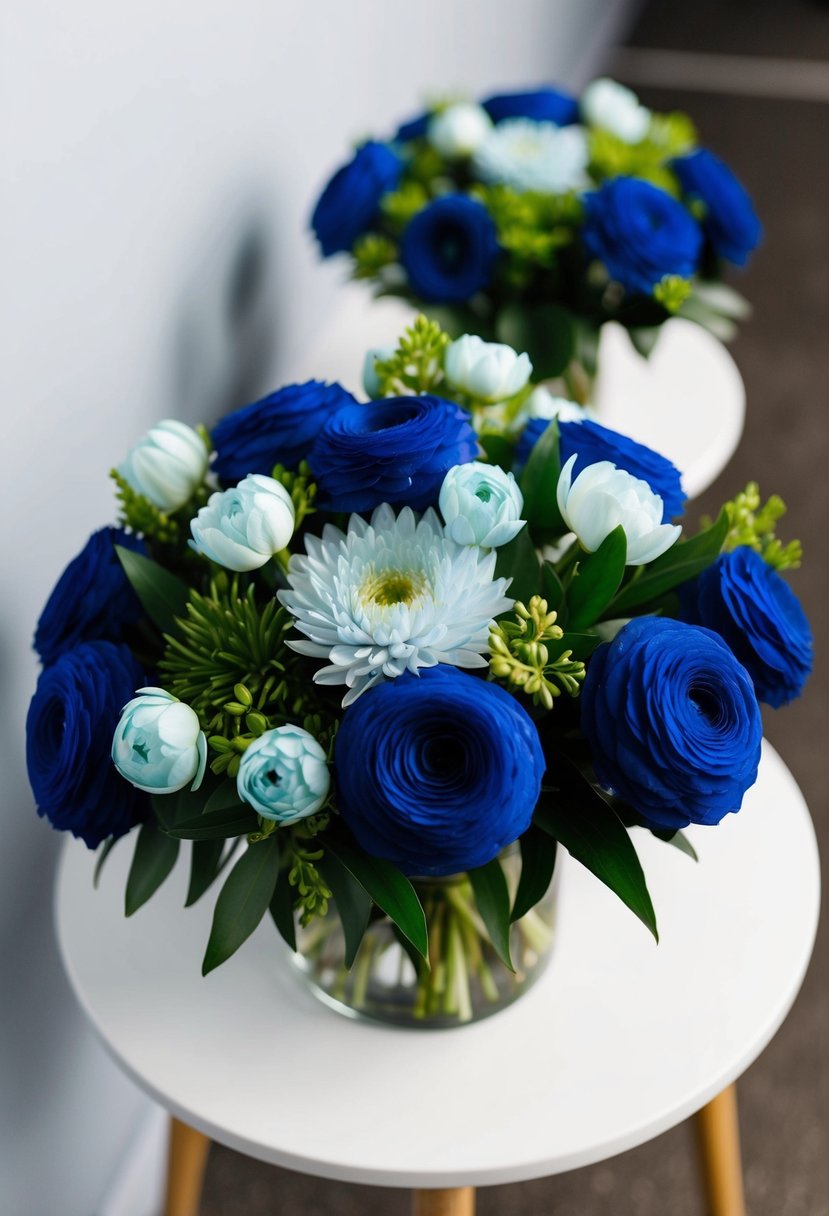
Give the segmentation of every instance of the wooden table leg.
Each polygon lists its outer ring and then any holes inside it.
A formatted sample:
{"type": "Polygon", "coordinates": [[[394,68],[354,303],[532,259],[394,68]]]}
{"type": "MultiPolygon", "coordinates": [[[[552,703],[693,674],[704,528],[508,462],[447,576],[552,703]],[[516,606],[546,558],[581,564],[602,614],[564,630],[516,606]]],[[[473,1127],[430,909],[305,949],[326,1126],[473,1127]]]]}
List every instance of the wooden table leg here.
{"type": "Polygon", "coordinates": [[[745,1209],[736,1090],[732,1084],[704,1107],[695,1117],[709,1216],[745,1216],[745,1209]]]}
{"type": "Polygon", "coordinates": [[[472,1186],[460,1188],[417,1190],[413,1193],[413,1216],[475,1216],[475,1190],[472,1186]]]}
{"type": "Polygon", "coordinates": [[[163,1211],[164,1216],[198,1216],[202,1188],[210,1141],[208,1137],[176,1119],[171,1117],[165,1199],[163,1211]]]}

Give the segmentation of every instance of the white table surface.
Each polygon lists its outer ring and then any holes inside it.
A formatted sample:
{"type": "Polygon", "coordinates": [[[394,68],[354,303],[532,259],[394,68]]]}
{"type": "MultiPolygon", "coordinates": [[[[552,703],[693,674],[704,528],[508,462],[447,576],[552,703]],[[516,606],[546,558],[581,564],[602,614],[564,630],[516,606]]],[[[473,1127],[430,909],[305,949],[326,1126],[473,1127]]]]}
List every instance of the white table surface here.
{"type": "Polygon", "coordinates": [[[688,831],[700,855],[699,864],[642,832],[635,833],[661,927],[659,947],[636,919],[577,863],[564,859],[558,940],[546,975],[512,1007],[476,1025],[441,1031],[407,1030],[349,1020],[320,1003],[303,985],[269,919],[228,963],[202,980],[200,964],[212,914],[212,892],[193,908],[182,910],[188,870],[184,852],[168,883],[129,921],[121,914],[131,843],[118,845],[104,868],[99,891],[92,890],[93,857],[80,842],[66,842],[56,890],[56,917],[63,958],[77,997],[107,1048],[130,1076],[173,1113],[218,1141],[258,1158],[311,1174],[371,1184],[430,1187],[495,1184],[529,1179],[589,1164],[644,1142],[687,1117],[732,1081],[758,1056],[786,1016],[802,981],[812,949],[819,907],[818,855],[811,820],[802,796],[779,756],[766,743],[759,782],[747,795],[742,811],[717,828],[688,831]]]}
{"type": "MultiPolygon", "coordinates": [[[[636,353],[624,329],[613,322],[602,327],[595,406],[598,421],[664,454],[680,469],[689,499],[698,496],[719,476],[735,452],[744,427],[745,391],[738,368],[725,346],[697,324],[674,317],[663,325],[656,347],[647,360],[636,353]]],[[[286,380],[324,379],[338,381],[362,398],[362,362],[367,348],[393,344],[416,313],[409,304],[394,298],[374,300],[362,285],[347,284],[341,288],[335,313],[321,326],[314,342],[287,365],[286,380]]]]}

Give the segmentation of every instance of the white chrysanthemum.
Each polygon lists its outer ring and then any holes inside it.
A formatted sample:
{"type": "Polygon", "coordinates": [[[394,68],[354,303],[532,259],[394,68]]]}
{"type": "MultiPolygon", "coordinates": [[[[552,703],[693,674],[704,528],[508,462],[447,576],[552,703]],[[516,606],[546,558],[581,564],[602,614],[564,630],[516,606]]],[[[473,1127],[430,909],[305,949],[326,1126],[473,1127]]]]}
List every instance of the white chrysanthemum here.
{"type": "Polygon", "coordinates": [[[494,578],[496,555],[474,546],[460,547],[448,538],[436,513],[430,508],[419,521],[408,506],[397,517],[386,503],[375,510],[370,522],[352,514],[347,533],[327,524],[321,538],[305,536],[306,556],[292,556],[288,574],[290,589],[277,594],[308,640],[289,641],[291,648],[304,655],[330,660],[314,677],[316,683],[347,686],[344,707],[377,682],[441,663],[464,667],[484,667],[491,619],[508,609],[514,602],[505,595],[509,581],[494,578]]]}
{"type": "Polygon", "coordinates": [[[475,169],[485,182],[504,184],[518,190],[557,194],[584,187],[589,184],[586,170],[590,158],[586,134],[582,126],[574,125],[561,128],[552,123],[517,118],[504,121],[495,126],[476,152],[474,158],[475,169]]]}

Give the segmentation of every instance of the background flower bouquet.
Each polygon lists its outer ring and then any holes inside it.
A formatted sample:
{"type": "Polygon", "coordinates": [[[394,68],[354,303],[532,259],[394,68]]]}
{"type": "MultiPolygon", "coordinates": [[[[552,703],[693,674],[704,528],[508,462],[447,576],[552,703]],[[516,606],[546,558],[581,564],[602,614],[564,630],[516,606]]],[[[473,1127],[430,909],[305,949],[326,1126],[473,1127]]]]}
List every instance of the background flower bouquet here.
{"type": "Polygon", "coordinates": [[[437,324],[421,317],[386,358],[367,361],[375,400],[362,403],[337,384],[293,384],[224,418],[209,435],[168,420],[151,429],[116,471],[121,525],[96,532],[62,575],[41,616],[34,641],[44,663],[27,721],[28,770],[40,813],[106,854],[116,840],[138,826],[125,899],[129,916],[168,878],[184,841],[190,849],[189,905],[221,879],[203,965],[205,975],[232,955],[268,913],[326,996],[383,1016],[449,1025],[498,1008],[532,981],[551,943],[550,891],[558,843],[608,885],[656,936],[656,917],[630,832],[642,827],[693,854],[680,829],[736,812],[756,775],[762,735],[758,698],[779,706],[798,694],[812,664],[809,624],[778,570],[799,562],[799,547],[774,538],[779,499],[762,506],[753,485],[694,535],[682,537],[680,474],[664,458],[590,421],[534,420],[529,358],[468,335],[451,344],[437,324]]]}
{"type": "Polygon", "coordinates": [[[642,106],[631,91],[608,79],[595,80],[578,99],[550,88],[441,105],[400,126],[391,140],[364,142],[325,187],[311,219],[323,256],[350,253],[355,277],[373,282],[380,293],[402,295],[437,317],[452,335],[470,332],[529,351],[538,379],[565,378],[569,395],[583,402],[589,398],[601,326],[610,319],[624,325],[641,354],[651,351],[661,325],[671,314],[691,318],[726,340],[749,310],[745,301],[721,280],[724,263],[744,264],[760,239],[760,226],[748,195],[726,165],[698,144],[692,121],[682,113],[656,114],[642,106]]]}

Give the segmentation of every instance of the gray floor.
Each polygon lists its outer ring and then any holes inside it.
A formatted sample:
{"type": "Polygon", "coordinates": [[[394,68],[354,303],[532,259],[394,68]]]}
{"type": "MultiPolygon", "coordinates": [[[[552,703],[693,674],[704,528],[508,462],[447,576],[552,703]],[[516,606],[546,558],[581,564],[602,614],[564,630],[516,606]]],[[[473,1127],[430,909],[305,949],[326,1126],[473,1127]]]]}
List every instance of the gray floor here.
{"type": "MultiPolygon", "coordinates": [[[[706,142],[727,159],[750,187],[766,228],[766,244],[741,282],[757,313],[733,347],[747,386],[749,411],[745,440],[727,472],[695,508],[710,512],[752,477],[768,492],[778,491],[790,505],[790,534],[802,537],[807,563],[792,579],[815,625],[817,668],[804,697],[788,710],[767,716],[767,734],[795,773],[810,803],[826,858],[829,854],[829,804],[826,773],[829,736],[829,548],[826,535],[829,508],[829,105],[642,89],[643,100],[657,108],[687,108],[694,116],[706,142]]],[[[745,1174],[751,1216],[829,1216],[829,969],[827,919],[825,913],[812,966],[792,1014],[766,1052],[740,1082],[745,1174]]],[[[702,1216],[691,1130],[684,1125],[646,1145],[603,1164],[559,1177],[480,1191],[479,1216],[702,1216]]],[[[655,2],[646,7],[630,45],[829,60],[829,6],[803,0],[778,3],[703,2],[680,6],[655,2]]],[[[402,1216],[410,1209],[406,1193],[325,1182],[259,1164],[218,1146],[210,1154],[202,1216],[305,1216],[315,1212],[331,1216],[402,1216]]],[[[367,1136],[372,1115],[365,1111],[367,1136]]]]}

